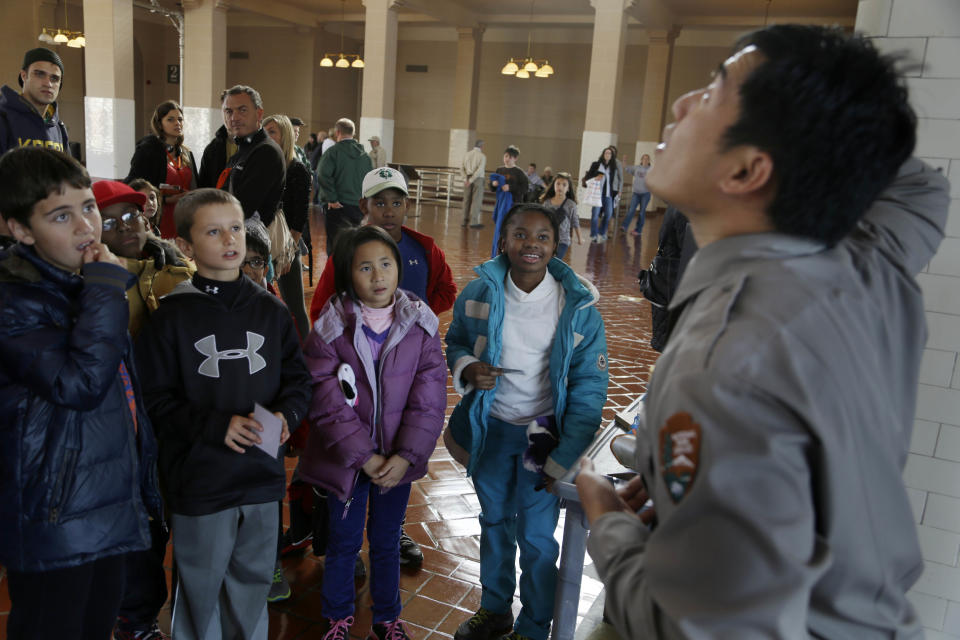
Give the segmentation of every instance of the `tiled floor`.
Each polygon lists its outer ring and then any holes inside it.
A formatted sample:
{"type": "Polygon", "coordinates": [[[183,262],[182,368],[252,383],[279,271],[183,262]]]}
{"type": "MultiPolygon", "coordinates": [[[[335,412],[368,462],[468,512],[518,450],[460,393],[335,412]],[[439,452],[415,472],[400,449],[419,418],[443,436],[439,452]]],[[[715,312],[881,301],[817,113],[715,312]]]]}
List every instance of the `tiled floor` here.
{"type": "MultiPolygon", "coordinates": [[[[413,484],[407,515],[407,532],[422,545],[426,561],[420,570],[404,570],[401,577],[404,620],[409,621],[412,638],[451,638],[457,626],[479,606],[479,506],[471,484],[458,464],[454,462],[440,444],[430,462],[428,476],[413,484]]],[[[606,244],[572,245],[567,261],[596,285],[602,295],[598,306],[605,321],[608,345],[610,381],[604,419],[609,420],[643,391],[657,353],[649,349],[650,325],[648,304],[642,300],[636,287],[636,275],[642,266],[648,265],[655,251],[660,216],[649,217],[642,239],[621,233],[606,244]]],[[[292,586],[293,596],[287,601],[270,607],[270,639],[321,638],[324,628],[320,614],[320,587],[323,576],[323,559],[308,553],[283,560],[285,574],[292,586]]],[[[480,230],[462,229],[460,209],[425,204],[416,216],[408,217],[407,225],[433,236],[445,252],[459,289],[473,278],[472,267],[489,257],[492,227],[480,230]]],[[[357,619],[353,636],[364,639],[370,625],[370,602],[367,581],[357,584],[357,619]]],[[[0,569],[0,640],[6,640],[6,617],[10,609],[4,570],[0,569]]],[[[584,615],[600,592],[601,584],[585,577],[578,615],[584,615]]],[[[315,246],[323,247],[322,225],[313,219],[315,246]]],[[[318,269],[322,268],[327,256],[320,250],[313,257],[318,269]]],[[[452,313],[441,314],[441,330],[444,334],[452,313]]],[[[449,413],[459,397],[449,387],[449,413]]],[[[161,626],[168,628],[169,610],[161,613],[161,626]]],[[[589,229],[583,228],[583,235],[589,240],[589,229]]],[[[288,470],[292,473],[293,461],[288,459],[288,470]]],[[[56,603],[51,603],[51,611],[56,612],[56,603]]]]}

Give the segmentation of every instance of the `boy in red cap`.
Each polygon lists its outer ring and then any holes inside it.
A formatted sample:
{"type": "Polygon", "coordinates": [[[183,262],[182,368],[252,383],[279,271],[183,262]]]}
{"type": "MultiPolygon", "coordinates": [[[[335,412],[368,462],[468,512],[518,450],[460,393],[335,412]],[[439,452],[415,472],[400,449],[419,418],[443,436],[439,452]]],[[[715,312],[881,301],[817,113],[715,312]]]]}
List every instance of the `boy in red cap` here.
{"type": "Polygon", "coordinates": [[[94,183],[92,188],[102,219],[102,240],[117,255],[125,259],[125,267],[138,278],[136,285],[127,292],[130,309],[129,331],[134,338],[151,313],[157,309],[161,297],[172,291],[175,286],[193,275],[196,267],[171,243],[165,242],[151,233],[143,209],[147,196],[118,181],[105,180],[94,183]]]}

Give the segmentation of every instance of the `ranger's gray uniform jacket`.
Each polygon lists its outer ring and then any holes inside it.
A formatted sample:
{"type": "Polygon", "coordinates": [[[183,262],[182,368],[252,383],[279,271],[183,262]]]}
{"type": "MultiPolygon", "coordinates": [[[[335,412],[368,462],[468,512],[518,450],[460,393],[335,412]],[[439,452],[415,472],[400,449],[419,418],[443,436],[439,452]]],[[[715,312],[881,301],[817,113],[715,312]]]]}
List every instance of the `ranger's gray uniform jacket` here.
{"type": "Polygon", "coordinates": [[[942,238],[948,205],[948,180],[918,160],[909,160],[851,235],[831,249],[797,237],[771,233],[730,237],[701,248],[688,267],[670,307],[686,306],[648,387],[645,436],[638,437],[636,468],[643,473],[660,522],[651,534],[635,517],[618,512],[597,518],[588,547],[607,589],[606,611],[624,640],[750,638],[922,639],[920,623],[905,594],[923,569],[912,513],[901,478],[914,417],[919,366],[926,336],[922,294],[913,276],[930,260],[942,238]]]}

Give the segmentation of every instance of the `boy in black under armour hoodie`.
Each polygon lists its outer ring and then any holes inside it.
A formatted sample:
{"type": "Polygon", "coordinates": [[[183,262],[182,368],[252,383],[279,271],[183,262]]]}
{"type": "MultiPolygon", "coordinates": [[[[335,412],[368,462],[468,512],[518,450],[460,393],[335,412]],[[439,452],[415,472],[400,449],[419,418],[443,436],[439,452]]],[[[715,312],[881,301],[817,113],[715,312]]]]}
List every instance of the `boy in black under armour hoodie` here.
{"type": "Polygon", "coordinates": [[[289,313],[281,301],[242,275],[239,269],[245,257],[245,231],[242,207],[231,194],[215,189],[197,189],[182,197],[175,211],[178,247],[197,264],[197,274],[164,298],[137,340],[137,360],[147,373],[143,397],[158,434],[162,486],[166,493],[175,539],[174,552],[179,575],[172,626],[173,636],[186,640],[228,637],[267,638],[266,598],[272,582],[278,531],[278,503],[284,496],[285,480],[282,451],[273,456],[256,447],[264,427],[253,418],[254,404],[260,404],[282,421],[281,444],[289,437],[288,425],[300,425],[310,398],[310,378],[289,313]]]}

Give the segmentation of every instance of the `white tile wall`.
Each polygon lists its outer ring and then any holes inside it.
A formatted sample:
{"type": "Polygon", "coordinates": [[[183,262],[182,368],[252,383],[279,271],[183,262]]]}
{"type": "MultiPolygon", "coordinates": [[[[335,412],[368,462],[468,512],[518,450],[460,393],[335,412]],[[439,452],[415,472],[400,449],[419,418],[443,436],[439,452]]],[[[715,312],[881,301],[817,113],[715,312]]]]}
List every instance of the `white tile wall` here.
{"type": "Polygon", "coordinates": [[[929,312],[926,315],[928,334],[927,348],[945,350],[960,351],[960,316],[929,312]]]}
{"type": "Polygon", "coordinates": [[[960,3],[955,0],[894,0],[890,18],[888,36],[900,37],[909,36],[938,37],[960,37],[960,3]]]}
{"type": "Polygon", "coordinates": [[[871,41],[884,54],[897,56],[901,58],[902,71],[906,77],[918,77],[922,74],[925,50],[927,43],[927,38],[875,38],[871,41]]]}
{"type": "MultiPolygon", "coordinates": [[[[919,382],[925,384],[946,387],[950,386],[957,354],[951,351],[946,351],[926,349],[923,354],[921,365],[919,382]]],[[[958,252],[958,266],[960,266],[960,252],[958,252]]],[[[930,270],[934,268],[933,263],[930,270]]]]}
{"type": "Polygon", "coordinates": [[[919,118],[927,118],[950,119],[960,112],[960,79],[946,79],[912,78],[907,82],[911,102],[919,118]]]}
{"type": "MultiPolygon", "coordinates": [[[[952,199],[950,205],[948,219],[946,227],[946,235],[949,237],[960,237],[960,199],[952,199]]],[[[953,164],[960,164],[960,161],[959,161],[953,164]]]]}
{"type": "MultiPolygon", "coordinates": [[[[960,315],[960,278],[956,277],[922,273],[918,275],[917,280],[923,290],[927,311],[934,311],[956,315],[960,315]]],[[[940,257],[938,252],[934,259],[940,257]]]]}
{"type": "Polygon", "coordinates": [[[924,510],[927,497],[927,492],[907,487],[906,491],[913,515],[915,523],[919,524],[922,520],[924,510]]]}
{"type": "Polygon", "coordinates": [[[936,528],[920,525],[917,530],[924,559],[930,562],[934,562],[952,567],[956,566],[960,547],[960,534],[936,528]]]}
{"type": "Polygon", "coordinates": [[[947,175],[951,182],[951,188],[950,192],[951,198],[955,199],[960,198],[960,162],[956,159],[952,159],[950,165],[949,171],[947,175]]]}
{"type": "Polygon", "coordinates": [[[926,630],[925,640],[956,640],[960,639],[960,629],[957,634],[951,634],[927,628],[926,630]]]}
{"type": "MultiPolygon", "coordinates": [[[[960,57],[960,39],[952,38],[928,38],[927,42],[922,75],[929,78],[960,78],[960,66],[956,65],[960,57]]],[[[886,38],[882,40],[891,40],[895,42],[901,40],[886,38]]]]}
{"type": "Polygon", "coordinates": [[[957,422],[960,417],[960,390],[954,389],[948,389],[926,385],[920,385],[918,396],[918,409],[915,417],[921,419],[935,422],[951,424],[957,422]]]}
{"type": "Polygon", "coordinates": [[[952,602],[947,604],[943,628],[946,631],[960,635],[960,603],[952,602]]]}
{"type": "Polygon", "coordinates": [[[935,457],[956,462],[960,462],[960,427],[949,425],[942,425],[934,453],[935,457]]]}
{"type": "Polygon", "coordinates": [[[927,627],[938,629],[943,629],[947,610],[947,601],[941,598],[913,591],[908,593],[908,598],[916,609],[922,624],[927,627]]]}
{"type": "Polygon", "coordinates": [[[925,562],[924,572],[913,588],[917,592],[945,598],[960,603],[960,568],[948,566],[932,562],[925,562]]]}
{"type": "Polygon", "coordinates": [[[938,493],[928,493],[926,497],[926,504],[922,521],[924,525],[960,533],[960,499],[938,493]]]}
{"type": "Polygon", "coordinates": [[[960,154],[960,120],[921,119],[918,123],[916,155],[926,157],[951,158],[955,155],[960,154]]]}
{"type": "MultiPolygon", "coordinates": [[[[909,486],[926,491],[939,491],[954,497],[960,497],[960,465],[944,460],[916,454],[909,454],[904,472],[904,480],[909,486]]],[[[928,524],[926,515],[923,523],[928,524]]],[[[928,512],[931,507],[928,503],[928,512]]]]}
{"type": "Polygon", "coordinates": [[[936,448],[940,428],[940,424],[924,420],[915,420],[910,445],[910,452],[923,455],[932,456],[936,448]]]}

